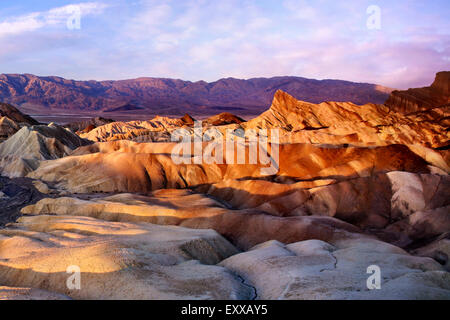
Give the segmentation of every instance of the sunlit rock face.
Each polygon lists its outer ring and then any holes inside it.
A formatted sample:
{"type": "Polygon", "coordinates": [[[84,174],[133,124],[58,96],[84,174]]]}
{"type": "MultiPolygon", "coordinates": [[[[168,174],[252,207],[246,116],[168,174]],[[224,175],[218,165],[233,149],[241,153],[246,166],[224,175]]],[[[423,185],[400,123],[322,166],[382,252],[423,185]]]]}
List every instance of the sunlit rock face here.
{"type": "MultiPolygon", "coordinates": [[[[316,182],[320,185],[322,180],[331,179],[338,181],[368,176],[378,173],[392,171],[401,171],[423,173],[432,173],[432,165],[405,146],[394,145],[372,148],[353,147],[349,148],[340,148],[299,144],[280,145],[278,153],[278,170],[275,177],[265,175],[263,169],[270,166],[259,163],[250,165],[234,163],[229,164],[223,159],[223,164],[211,163],[194,164],[194,159],[187,164],[176,164],[171,153],[176,144],[108,144],[107,145],[91,146],[75,151],[73,155],[56,160],[41,162],[39,168],[28,175],[29,177],[58,184],[61,188],[74,193],[105,192],[146,192],[166,188],[183,188],[215,183],[226,180],[263,179],[263,180],[274,179],[279,182],[291,182],[312,181],[311,186],[316,182]]],[[[248,154],[249,148],[242,149],[248,154]]],[[[435,156],[441,160],[441,156],[435,156]]]]}
{"type": "Polygon", "coordinates": [[[38,167],[40,160],[57,159],[68,155],[75,149],[89,143],[64,128],[54,124],[47,125],[41,125],[24,127],[18,131],[4,142],[0,144],[0,171],[2,175],[13,177],[22,177],[34,170],[38,167]]]}
{"type": "Polygon", "coordinates": [[[174,190],[166,189],[153,192],[149,195],[121,194],[111,196],[46,198],[21,210],[23,214],[46,214],[87,216],[111,221],[144,222],[213,229],[224,235],[240,248],[248,248],[261,242],[274,239],[287,243],[308,239],[330,240],[340,236],[359,237],[365,231],[382,239],[402,247],[410,246],[440,235],[446,232],[450,223],[450,216],[448,192],[450,180],[446,176],[430,175],[423,175],[401,172],[391,172],[368,178],[360,178],[327,185],[309,188],[296,184],[285,185],[268,181],[250,180],[242,184],[233,180],[226,180],[220,183],[211,185],[207,190],[201,187],[206,194],[183,190],[174,190]]]}
{"type": "MultiPolygon", "coordinates": [[[[435,80],[429,87],[409,89],[404,91],[393,91],[385,104],[392,110],[405,114],[420,113],[424,111],[436,119],[446,115],[450,112],[449,106],[450,100],[450,71],[444,71],[436,74],[435,80]]],[[[448,117],[446,120],[448,126],[448,117]]]]}
{"type": "MultiPolygon", "coordinates": [[[[350,102],[325,102],[317,104],[300,101],[282,91],[276,91],[269,110],[248,122],[231,114],[220,114],[205,120],[200,127],[189,114],[181,118],[157,117],[147,121],[94,123],[76,133],[57,125],[15,127],[16,119],[2,119],[4,131],[12,134],[0,146],[0,166],[2,174],[21,178],[0,180],[0,223],[7,226],[0,230],[0,298],[11,299],[374,299],[449,299],[450,167],[448,120],[448,72],[440,73],[431,87],[392,93],[387,103],[358,105],[350,102]],[[273,164],[227,162],[228,156],[237,159],[222,142],[215,151],[223,153],[219,162],[197,162],[196,154],[185,157],[186,163],[176,161],[172,154],[179,144],[171,141],[171,133],[182,128],[190,138],[216,130],[220,139],[231,132],[237,136],[241,130],[266,130],[271,145],[266,148],[268,158],[276,160],[276,171],[266,175],[264,169],[273,164]],[[74,265],[81,269],[81,291],[67,287],[67,267],[74,265]],[[380,289],[368,290],[369,266],[379,266],[382,275],[380,289]],[[278,129],[279,139],[271,133],[270,129],[278,129]]],[[[239,150],[249,156],[252,145],[244,140],[239,150]]],[[[204,151],[215,143],[207,139],[199,144],[204,151]]],[[[195,144],[182,145],[194,151],[195,144]]]]}
{"type": "MultiPolygon", "coordinates": [[[[297,100],[288,94],[280,90],[275,93],[270,109],[259,116],[247,122],[231,114],[222,114],[206,119],[203,123],[206,129],[211,126],[221,126],[217,129],[222,132],[233,129],[267,129],[276,128],[280,131],[281,143],[341,144],[362,145],[383,145],[392,144],[421,145],[427,147],[436,148],[445,146],[449,139],[449,135],[445,128],[449,125],[448,115],[450,111],[448,106],[437,106],[426,112],[416,112],[405,115],[400,112],[385,105],[369,104],[360,106],[350,102],[326,102],[315,104],[297,100]]],[[[147,121],[114,122],[101,126],[87,132],[80,132],[80,136],[91,141],[98,142],[121,140],[133,140],[139,142],[170,142],[170,133],[174,130],[181,127],[192,128],[192,122],[177,118],[157,117],[147,121]]]]}
{"type": "Polygon", "coordinates": [[[112,223],[86,217],[49,216],[42,215],[34,217],[22,217],[14,227],[0,230],[0,282],[8,286],[35,287],[81,299],[250,299],[253,294],[252,289],[226,269],[215,265],[225,258],[238,252],[236,248],[214,231],[159,226],[148,224],[112,223]],[[79,291],[67,286],[67,270],[68,266],[77,266],[81,272],[80,287],[79,291]]]}
{"type": "Polygon", "coordinates": [[[39,123],[39,122],[29,116],[24,114],[21,112],[15,107],[9,104],[0,102],[0,117],[7,117],[13,121],[19,124],[36,125],[40,124],[39,123]]]}
{"type": "Polygon", "coordinates": [[[23,178],[18,178],[10,179],[0,175],[0,229],[7,224],[16,220],[21,215],[20,210],[25,207],[49,196],[42,193],[34,186],[39,183],[43,185],[45,184],[40,181],[23,178]]]}
{"type": "Polygon", "coordinates": [[[146,142],[170,141],[170,132],[187,124],[186,119],[181,118],[179,119],[176,118],[162,117],[157,116],[151,120],[145,121],[113,122],[99,126],[86,132],[80,132],[80,137],[96,142],[123,140],[143,140],[146,142]]]}
{"type": "Polygon", "coordinates": [[[97,117],[86,120],[71,122],[63,126],[74,132],[78,132],[79,134],[88,133],[94,129],[100,126],[105,125],[109,123],[115,122],[114,120],[106,118],[100,117],[97,117]]]}
{"type": "Polygon", "coordinates": [[[258,298],[263,300],[272,299],[389,299],[448,299],[450,294],[450,273],[446,272],[440,264],[429,258],[411,256],[406,252],[396,247],[377,240],[368,239],[364,240],[346,240],[330,243],[314,240],[293,243],[286,245],[276,241],[263,243],[246,252],[230,257],[219,264],[241,275],[258,288],[258,298]],[[379,290],[369,290],[366,285],[367,275],[366,270],[369,265],[377,265],[382,271],[383,276],[379,290]]]}
{"type": "Polygon", "coordinates": [[[299,101],[282,91],[278,91],[275,96],[270,109],[257,118],[253,119],[242,125],[245,128],[279,128],[281,132],[281,141],[287,143],[338,144],[362,145],[415,144],[434,148],[448,145],[449,135],[447,130],[449,110],[448,106],[437,106],[432,111],[442,116],[431,116],[427,113],[421,114],[404,115],[384,105],[368,104],[360,106],[349,102],[326,102],[319,104],[315,104],[299,101]]]}
{"type": "Polygon", "coordinates": [[[18,109],[11,105],[0,102],[0,142],[4,141],[13,135],[23,127],[27,126],[40,124],[36,120],[22,113],[18,109]]]}
{"type": "Polygon", "coordinates": [[[321,239],[325,241],[345,237],[362,237],[360,229],[352,225],[331,217],[321,216],[293,216],[288,219],[275,215],[268,214],[259,210],[236,210],[230,209],[221,202],[202,194],[198,194],[183,190],[161,190],[154,192],[149,196],[129,194],[122,194],[106,197],[96,197],[89,199],[81,199],[73,197],[63,197],[56,199],[47,198],[23,209],[22,213],[28,215],[39,215],[43,214],[81,216],[91,217],[109,221],[132,222],[145,222],[164,225],[176,225],[198,229],[213,229],[223,235],[239,248],[246,249],[259,243],[273,239],[285,242],[290,242],[308,239],[321,239]]]}
{"type": "Polygon", "coordinates": [[[14,121],[7,117],[1,117],[0,120],[0,142],[2,142],[7,139],[21,129],[20,125],[14,121]]]}

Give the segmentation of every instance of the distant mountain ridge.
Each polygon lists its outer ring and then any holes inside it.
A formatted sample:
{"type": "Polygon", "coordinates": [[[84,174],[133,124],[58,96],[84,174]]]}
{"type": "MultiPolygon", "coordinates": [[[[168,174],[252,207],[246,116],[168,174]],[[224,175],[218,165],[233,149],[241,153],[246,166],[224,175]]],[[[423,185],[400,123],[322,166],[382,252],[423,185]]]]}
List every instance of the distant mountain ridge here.
{"type": "Polygon", "coordinates": [[[234,111],[240,114],[258,114],[265,110],[270,104],[274,93],[278,90],[282,90],[301,100],[313,103],[319,103],[325,101],[351,101],[357,104],[374,103],[384,103],[388,97],[391,90],[374,84],[360,83],[338,80],[317,80],[295,77],[254,78],[247,80],[228,78],[209,83],[204,81],[193,82],[174,79],[158,78],[141,78],[128,80],[108,81],[75,81],[53,76],[43,77],[27,74],[0,74],[0,101],[10,103],[29,110],[35,109],[58,111],[100,111],[129,109],[122,106],[131,106],[162,115],[175,114],[214,114],[226,111],[234,111]]]}

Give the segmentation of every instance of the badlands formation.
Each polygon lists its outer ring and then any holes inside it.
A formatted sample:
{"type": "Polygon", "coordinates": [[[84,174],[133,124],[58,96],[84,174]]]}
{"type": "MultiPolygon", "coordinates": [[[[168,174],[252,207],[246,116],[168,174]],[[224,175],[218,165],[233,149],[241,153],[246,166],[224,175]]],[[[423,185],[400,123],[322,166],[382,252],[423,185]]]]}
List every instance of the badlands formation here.
{"type": "MultiPolygon", "coordinates": [[[[209,118],[198,128],[190,115],[178,118],[157,117],[147,121],[115,122],[100,118],[63,127],[54,124],[40,125],[22,117],[3,115],[0,127],[5,140],[0,147],[0,299],[450,299],[450,205],[449,98],[450,72],[440,72],[431,87],[393,92],[385,104],[356,105],[350,102],[326,102],[315,104],[297,100],[283,91],[276,91],[270,109],[249,122],[228,113],[209,118]],[[203,150],[212,150],[220,161],[205,162],[189,156],[179,163],[172,156],[174,148],[181,146],[170,138],[180,128],[190,136],[221,137],[232,133],[236,139],[244,132],[255,130],[272,142],[268,146],[260,145],[268,155],[269,162],[250,163],[251,142],[243,139],[236,146],[246,157],[245,164],[227,161],[230,151],[218,140],[199,142],[203,150]],[[369,290],[367,268],[376,265],[381,270],[380,289],[369,290]],[[69,266],[76,266],[81,272],[80,289],[67,286],[69,266]],[[277,172],[266,175],[263,171],[274,164],[277,172]]],[[[196,146],[186,141],[182,146],[190,149],[196,146]]]]}

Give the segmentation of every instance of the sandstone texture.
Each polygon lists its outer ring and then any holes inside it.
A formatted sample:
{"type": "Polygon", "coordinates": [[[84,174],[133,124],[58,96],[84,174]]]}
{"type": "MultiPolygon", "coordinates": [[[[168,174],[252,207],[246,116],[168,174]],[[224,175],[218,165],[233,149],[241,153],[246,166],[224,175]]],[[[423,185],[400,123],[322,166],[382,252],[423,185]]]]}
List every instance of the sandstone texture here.
{"type": "MultiPolygon", "coordinates": [[[[281,85],[268,87],[265,79],[238,80],[225,79],[213,84],[186,82],[167,79],[141,79],[119,82],[82,83],[93,90],[86,101],[77,90],[80,83],[59,78],[9,75],[0,76],[0,89],[21,83],[33,83],[29,90],[44,85],[55,86],[55,95],[63,97],[68,87],[76,103],[84,100],[83,108],[106,108],[113,111],[148,112],[136,101],[122,101],[115,96],[123,91],[129,94],[148,90],[159,103],[171,96],[170,105],[190,113],[191,93],[198,98],[196,106],[203,111],[211,107],[208,101],[222,101],[221,108],[212,118],[204,111],[203,126],[196,126],[193,116],[157,116],[147,120],[123,122],[99,118],[66,125],[35,125],[12,109],[0,119],[0,200],[0,299],[366,299],[450,299],[450,231],[449,72],[440,72],[430,87],[393,92],[384,105],[381,101],[324,102],[320,99],[295,100],[295,88],[305,82],[290,77],[270,80],[281,85]],[[260,101],[270,93],[273,102],[265,112],[247,121],[233,114],[255,98],[260,90],[266,90],[260,101]],[[81,272],[81,288],[75,289],[66,283],[74,267],[81,272]],[[373,271],[380,274],[379,288],[372,288],[373,271]],[[177,92],[183,92],[184,103],[177,104],[177,92]],[[173,137],[179,132],[185,133],[183,143],[173,137]],[[257,132],[256,142],[247,132],[257,132]],[[177,158],[185,149],[192,152],[177,158]],[[256,150],[258,162],[250,156],[256,150]],[[248,95],[249,83],[255,89],[248,95]]],[[[50,108],[62,103],[57,96],[52,103],[43,101],[50,108]]],[[[335,83],[330,94],[342,89],[341,83],[335,83]]],[[[326,80],[317,84],[332,85],[326,80]]],[[[9,96],[13,100],[22,94],[9,96]]],[[[150,99],[146,92],[141,98],[150,99]]]]}
{"type": "Polygon", "coordinates": [[[0,283],[12,287],[36,287],[78,299],[250,299],[253,293],[251,288],[226,269],[215,265],[225,258],[238,252],[236,248],[214,231],[158,226],[150,224],[137,224],[104,222],[93,218],[83,217],[51,216],[42,215],[34,217],[22,217],[13,227],[0,230],[0,283]],[[67,287],[68,270],[72,266],[77,266],[81,273],[80,290],[67,287]]]}
{"type": "Polygon", "coordinates": [[[284,300],[291,299],[384,299],[388,300],[405,299],[450,299],[450,274],[444,270],[440,264],[429,258],[411,256],[406,252],[394,246],[375,240],[347,240],[331,243],[315,240],[309,240],[286,245],[276,241],[265,242],[244,253],[237,254],[219,263],[245,278],[249,283],[258,288],[258,299],[269,300],[280,299],[284,300]],[[368,277],[367,268],[373,265],[380,267],[382,279],[380,289],[368,290],[366,283],[368,277]]]}
{"type": "Polygon", "coordinates": [[[0,120],[0,142],[1,142],[7,139],[21,129],[20,125],[14,121],[7,117],[1,117],[0,120]]]}
{"type": "Polygon", "coordinates": [[[43,160],[56,159],[66,156],[72,152],[72,150],[89,143],[81,138],[60,126],[53,124],[47,125],[40,125],[27,127],[23,127],[7,140],[0,144],[0,171],[2,175],[10,177],[22,177],[34,170],[39,166],[39,162],[43,160]]]}
{"type": "Polygon", "coordinates": [[[40,123],[26,114],[24,114],[15,107],[9,104],[0,102],[0,117],[7,117],[13,121],[17,123],[24,123],[30,125],[37,125],[40,123]]]}
{"type": "MultiPolygon", "coordinates": [[[[403,91],[393,91],[385,104],[391,109],[404,114],[422,113],[424,111],[431,116],[438,118],[443,116],[447,117],[450,109],[450,71],[444,71],[436,74],[435,80],[429,87],[419,88],[415,88],[403,91]],[[443,107],[442,110],[445,110],[445,114],[441,113],[439,107],[443,107]]],[[[448,117],[447,119],[447,126],[448,124],[448,117]]]]}

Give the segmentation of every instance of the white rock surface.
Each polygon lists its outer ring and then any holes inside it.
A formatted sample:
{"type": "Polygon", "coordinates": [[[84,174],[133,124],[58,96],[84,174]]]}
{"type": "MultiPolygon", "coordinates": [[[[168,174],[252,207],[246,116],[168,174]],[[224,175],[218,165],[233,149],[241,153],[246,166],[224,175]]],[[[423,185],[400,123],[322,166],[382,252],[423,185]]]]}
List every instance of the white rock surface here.
{"type": "Polygon", "coordinates": [[[48,291],[30,288],[20,288],[0,286],[0,300],[69,300],[70,298],[66,296],[49,292],[48,291]]]}
{"type": "Polygon", "coordinates": [[[434,259],[442,264],[446,270],[450,272],[450,237],[449,235],[445,238],[438,239],[420,248],[414,250],[412,253],[419,256],[430,257],[434,259]]]}
{"type": "Polygon", "coordinates": [[[237,277],[224,268],[215,265],[223,259],[237,253],[237,249],[215,231],[209,230],[194,230],[171,226],[159,226],[146,223],[138,224],[108,222],[86,217],[49,216],[21,217],[18,223],[0,231],[0,284],[12,287],[29,287],[48,291],[79,299],[247,299],[252,297],[253,291],[237,277]],[[67,288],[66,283],[71,274],[66,273],[68,266],[79,266],[81,290],[67,288]]]}
{"type": "Polygon", "coordinates": [[[256,246],[250,251],[235,255],[221,262],[220,265],[230,269],[244,278],[246,282],[257,288],[258,299],[450,299],[450,273],[446,272],[437,262],[429,258],[411,256],[401,249],[377,240],[366,239],[338,241],[333,245],[317,240],[311,240],[285,245],[279,242],[269,242],[256,246]],[[378,265],[381,270],[381,289],[368,290],[366,282],[371,274],[367,274],[367,268],[372,265],[378,265]]]}
{"type": "Polygon", "coordinates": [[[39,166],[39,161],[59,158],[66,156],[75,149],[88,143],[64,128],[54,124],[49,124],[48,126],[42,125],[38,125],[27,127],[23,127],[0,145],[0,173],[5,176],[12,177],[22,177],[34,170],[39,166]]]}

